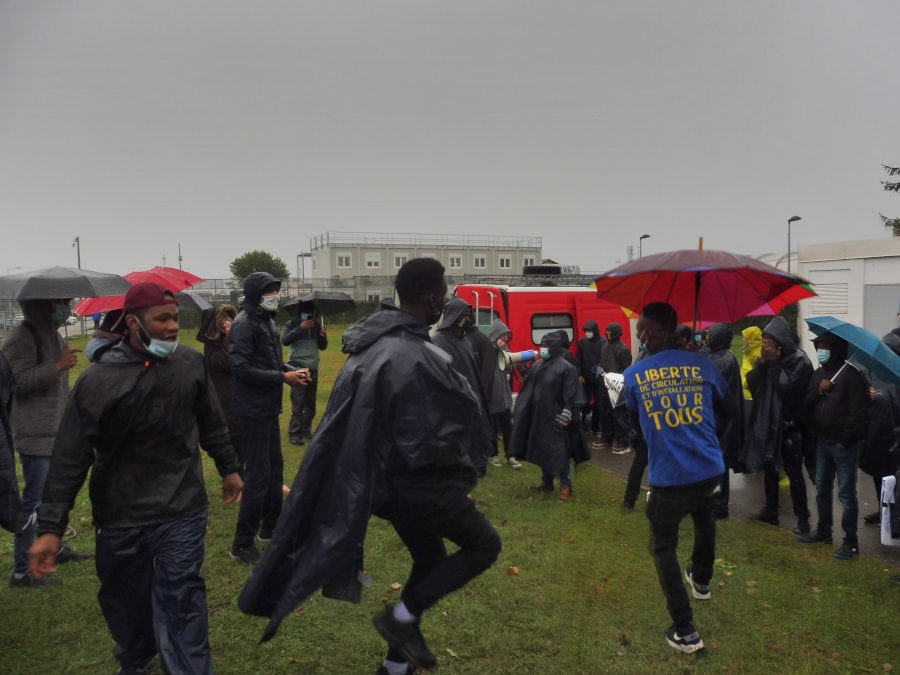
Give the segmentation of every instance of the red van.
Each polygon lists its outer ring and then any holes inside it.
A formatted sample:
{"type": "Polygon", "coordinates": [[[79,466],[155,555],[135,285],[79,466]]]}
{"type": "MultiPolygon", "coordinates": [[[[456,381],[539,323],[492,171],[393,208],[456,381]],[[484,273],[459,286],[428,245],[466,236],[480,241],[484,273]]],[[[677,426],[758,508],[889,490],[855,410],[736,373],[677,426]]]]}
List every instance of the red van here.
{"type": "MultiPolygon", "coordinates": [[[[499,318],[508,326],[513,335],[509,348],[511,352],[538,349],[543,336],[550,332],[564,330],[570,341],[572,354],[576,353],[577,343],[583,336],[582,328],[587,320],[596,321],[603,336],[607,324],[611,322],[619,323],[623,330],[622,342],[631,348],[634,343],[633,334],[634,326],[621,307],[598,298],[596,290],[583,286],[521,286],[466,283],[457,285],[453,293],[473,306],[479,329],[486,333],[493,320],[499,318]]],[[[518,383],[514,381],[514,389],[518,389],[518,383]]]]}

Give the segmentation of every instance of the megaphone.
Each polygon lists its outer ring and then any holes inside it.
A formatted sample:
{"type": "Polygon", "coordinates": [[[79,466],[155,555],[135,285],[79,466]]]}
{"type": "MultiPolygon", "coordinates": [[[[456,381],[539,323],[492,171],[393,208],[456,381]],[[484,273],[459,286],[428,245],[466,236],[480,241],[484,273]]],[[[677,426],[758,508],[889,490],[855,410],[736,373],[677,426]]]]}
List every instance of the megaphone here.
{"type": "Polygon", "coordinates": [[[531,361],[535,360],[539,358],[539,352],[532,350],[526,350],[518,352],[508,352],[504,350],[498,350],[498,368],[504,372],[510,365],[517,363],[531,361]]]}

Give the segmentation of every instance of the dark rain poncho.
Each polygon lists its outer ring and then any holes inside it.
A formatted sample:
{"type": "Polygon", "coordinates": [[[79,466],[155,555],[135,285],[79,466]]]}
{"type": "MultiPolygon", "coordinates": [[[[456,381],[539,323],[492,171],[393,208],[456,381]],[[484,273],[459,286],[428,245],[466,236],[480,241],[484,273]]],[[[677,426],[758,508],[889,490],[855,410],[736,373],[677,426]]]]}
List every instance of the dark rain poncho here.
{"type": "Polygon", "coordinates": [[[429,341],[427,325],[386,299],[378,312],[350,327],[344,335],[342,349],[351,355],[339,373],[322,420],[305,455],[271,541],[239,597],[239,608],[246,613],[270,617],[263,639],[271,639],[284,617],[319,588],[329,598],[358,602],[361,594],[359,573],[363,568],[363,546],[369,516],[391,508],[391,496],[402,491],[404,485],[436,484],[438,491],[452,484],[468,490],[475,485],[476,473],[467,451],[473,444],[488,452],[491,440],[480,434],[476,418],[483,413],[478,399],[465,379],[451,368],[448,355],[429,341]]]}
{"type": "Polygon", "coordinates": [[[539,465],[543,470],[558,476],[571,457],[576,463],[589,460],[590,455],[578,422],[578,409],[586,405],[584,390],[579,381],[577,368],[562,357],[563,349],[558,337],[551,335],[544,339],[550,341],[550,358],[538,362],[530,371],[519,394],[515,405],[512,435],[508,455],[539,465]],[[555,418],[565,407],[573,413],[572,422],[564,429],[560,428],[555,418]]]}

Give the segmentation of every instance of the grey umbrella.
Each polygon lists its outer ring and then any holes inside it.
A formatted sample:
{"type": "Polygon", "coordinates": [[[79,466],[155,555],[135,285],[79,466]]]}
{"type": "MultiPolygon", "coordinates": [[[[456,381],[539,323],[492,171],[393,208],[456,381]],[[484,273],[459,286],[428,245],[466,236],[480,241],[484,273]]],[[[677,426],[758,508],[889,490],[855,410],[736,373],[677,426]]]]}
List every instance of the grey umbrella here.
{"type": "Polygon", "coordinates": [[[130,287],[130,283],[119,275],[88,270],[60,267],[53,267],[39,270],[0,277],[0,300],[68,299],[78,297],[92,297],[110,295],[124,295],[130,287]]]}

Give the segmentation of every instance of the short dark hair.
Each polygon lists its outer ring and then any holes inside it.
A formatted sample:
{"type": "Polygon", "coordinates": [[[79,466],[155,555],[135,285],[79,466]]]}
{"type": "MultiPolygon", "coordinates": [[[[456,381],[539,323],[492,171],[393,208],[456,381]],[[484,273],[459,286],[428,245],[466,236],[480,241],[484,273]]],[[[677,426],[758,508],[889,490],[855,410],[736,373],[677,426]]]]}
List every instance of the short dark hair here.
{"type": "Polygon", "coordinates": [[[444,276],[445,269],[440,262],[432,258],[413,258],[404,263],[397,275],[395,282],[395,288],[401,302],[414,302],[428,293],[439,290],[445,281],[444,276]]]}
{"type": "Polygon", "coordinates": [[[646,318],[656,322],[663,329],[669,331],[674,332],[678,323],[677,315],[675,309],[667,303],[663,302],[654,302],[646,305],[643,309],[641,313],[646,318]]]}

